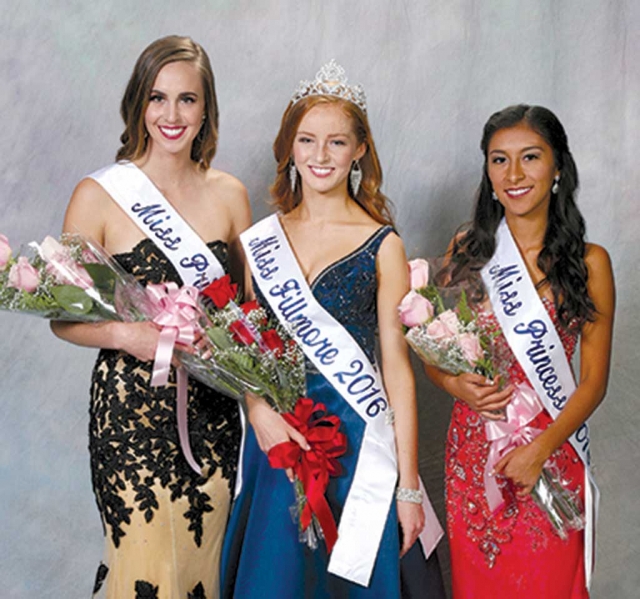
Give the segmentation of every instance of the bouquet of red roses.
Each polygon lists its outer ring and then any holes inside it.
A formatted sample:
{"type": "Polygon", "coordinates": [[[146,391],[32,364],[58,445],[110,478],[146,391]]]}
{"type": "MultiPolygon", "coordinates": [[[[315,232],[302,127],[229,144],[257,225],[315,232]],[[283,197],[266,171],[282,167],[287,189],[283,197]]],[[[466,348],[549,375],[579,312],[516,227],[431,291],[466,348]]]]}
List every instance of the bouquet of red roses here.
{"type": "Polygon", "coordinates": [[[242,400],[247,390],[267,398],[278,412],[290,412],[298,399],[305,395],[304,356],[296,343],[290,337],[276,319],[269,319],[266,310],[255,301],[237,304],[238,286],[231,282],[230,276],[226,275],[212,283],[202,291],[199,302],[201,310],[199,322],[204,338],[193,353],[179,352],[178,358],[192,376],[237,400],[242,400]]]}
{"type": "Polygon", "coordinates": [[[200,325],[204,333],[204,343],[199,344],[194,354],[178,353],[179,360],[193,376],[224,393],[241,400],[247,390],[266,398],[288,423],[304,435],[311,449],[303,452],[296,442],[283,443],[272,448],[267,456],[273,468],[292,468],[295,474],[294,486],[296,501],[291,510],[294,521],[298,525],[300,541],[315,549],[320,539],[324,538],[329,552],[337,538],[337,529],[324,495],[330,476],[340,475],[341,469],[338,459],[346,450],[346,436],[339,431],[340,421],[337,416],[329,415],[325,406],[306,397],[304,354],[279,321],[255,301],[240,304],[236,302],[238,290],[228,275],[215,281],[202,292],[200,302],[202,310],[200,325]]]}

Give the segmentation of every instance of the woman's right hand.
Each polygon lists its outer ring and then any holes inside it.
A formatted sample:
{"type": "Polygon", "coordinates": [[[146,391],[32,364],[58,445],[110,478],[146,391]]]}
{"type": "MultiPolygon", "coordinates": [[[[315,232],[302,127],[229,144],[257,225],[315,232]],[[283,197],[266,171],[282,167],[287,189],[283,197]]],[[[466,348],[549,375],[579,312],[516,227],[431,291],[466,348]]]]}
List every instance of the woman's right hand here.
{"type": "Polygon", "coordinates": [[[473,410],[485,418],[492,420],[500,420],[504,418],[503,410],[511,402],[514,386],[509,384],[499,391],[499,377],[492,381],[483,376],[472,373],[463,373],[456,376],[447,377],[445,388],[454,397],[464,402],[473,410]]]}
{"type": "MultiPolygon", "coordinates": [[[[266,454],[276,445],[290,441],[297,443],[304,451],[311,449],[304,436],[284,420],[281,415],[274,411],[263,398],[248,392],[246,394],[249,420],[254,430],[259,447],[266,454]]],[[[289,480],[293,482],[294,478],[293,470],[289,468],[285,470],[289,480]]]]}

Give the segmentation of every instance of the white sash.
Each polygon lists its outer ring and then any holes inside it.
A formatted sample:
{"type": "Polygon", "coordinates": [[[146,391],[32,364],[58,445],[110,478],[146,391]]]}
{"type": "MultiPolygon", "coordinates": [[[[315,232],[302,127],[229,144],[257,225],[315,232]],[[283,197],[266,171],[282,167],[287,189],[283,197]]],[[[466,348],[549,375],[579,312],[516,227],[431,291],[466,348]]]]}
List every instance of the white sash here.
{"type": "Polygon", "coordinates": [[[251,271],[262,293],[281,322],[291,333],[307,357],[335,388],[366,424],[355,472],[338,527],[338,539],[331,554],[328,571],[343,578],[368,587],[398,477],[394,430],[386,414],[388,402],[380,374],[348,331],[318,303],[307,284],[283,231],[277,215],[272,215],[257,223],[240,236],[251,271]]]}
{"type": "Polygon", "coordinates": [[[191,285],[201,290],[214,280],[225,275],[224,269],[206,244],[179,214],[145,174],[133,162],[123,161],[102,168],[88,176],[100,184],[111,197],[134,222],[163,252],[179,273],[185,285],[191,285]]]}
{"type": "MultiPolygon", "coordinates": [[[[559,335],[528,274],[526,266],[514,241],[504,218],[496,231],[496,249],[491,259],[482,270],[482,277],[498,321],[511,348],[536,393],[551,416],[556,419],[577,387],[559,335]]],[[[569,439],[585,466],[585,567],[587,584],[589,588],[594,562],[595,524],[598,510],[599,492],[590,470],[589,437],[589,428],[586,421],[569,439]]]]}
{"type": "MultiPolygon", "coordinates": [[[[88,176],[100,184],[116,203],[163,253],[176,269],[184,284],[202,290],[214,280],[225,275],[224,269],[216,257],[206,244],[181,216],[144,173],[134,163],[127,161],[122,161],[103,168],[88,176]]],[[[186,394],[187,374],[180,366],[177,371],[178,388],[176,404],[178,432],[181,447],[188,463],[200,475],[201,470],[193,455],[189,444],[186,394]]],[[[242,477],[240,465],[238,471],[238,479],[242,477]]]]}

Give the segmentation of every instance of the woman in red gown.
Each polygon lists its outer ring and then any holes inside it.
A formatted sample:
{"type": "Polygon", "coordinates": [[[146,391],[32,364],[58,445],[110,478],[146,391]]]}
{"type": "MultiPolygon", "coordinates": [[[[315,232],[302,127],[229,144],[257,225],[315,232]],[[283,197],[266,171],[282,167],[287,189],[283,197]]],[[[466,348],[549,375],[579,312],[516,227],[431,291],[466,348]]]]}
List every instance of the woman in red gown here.
{"type": "Polygon", "coordinates": [[[491,257],[496,248],[495,232],[504,217],[541,300],[558,332],[569,362],[580,336],[580,371],[577,387],[555,420],[544,409],[528,426],[542,431],[533,441],[505,453],[493,469],[505,503],[492,513],[485,495],[484,473],[490,445],[485,436],[485,421],[501,419],[505,407],[511,400],[516,385],[528,382],[522,367],[512,353],[494,315],[488,311],[481,317],[496,331],[495,350],[500,363],[507,365],[503,389],[476,374],[452,375],[428,366],[427,373],[435,383],[456,398],[447,441],[446,468],[447,515],[454,599],[502,598],[588,599],[584,554],[584,531],[573,531],[563,541],[530,495],[547,459],[558,468],[569,489],[584,498],[584,466],[568,439],[586,420],[604,397],[608,378],[614,306],[614,284],[609,256],[602,247],[584,242],[585,223],[573,199],[579,181],[564,129],[553,113],[542,107],[517,105],[493,114],[485,126],[481,147],[486,158],[473,223],[453,240],[450,252],[450,275],[457,279],[478,271],[491,257]]]}

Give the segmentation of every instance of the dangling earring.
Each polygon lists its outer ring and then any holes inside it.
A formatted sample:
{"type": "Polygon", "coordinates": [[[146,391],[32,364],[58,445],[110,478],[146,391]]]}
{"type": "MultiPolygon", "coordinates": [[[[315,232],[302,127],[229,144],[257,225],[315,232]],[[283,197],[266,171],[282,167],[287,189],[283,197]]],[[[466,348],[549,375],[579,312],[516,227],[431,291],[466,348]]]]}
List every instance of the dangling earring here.
{"type": "Polygon", "coordinates": [[[359,160],[355,160],[352,165],[352,167],[349,176],[350,183],[353,197],[356,198],[359,190],[362,178],[362,171],[359,164],[359,160]]]}
{"type": "Polygon", "coordinates": [[[291,187],[291,189],[292,193],[296,193],[295,192],[297,181],[297,170],[294,162],[292,158],[290,161],[289,170],[289,176],[291,187]]]}
{"type": "Polygon", "coordinates": [[[492,198],[494,201],[498,201],[498,197],[495,191],[493,189],[492,192],[492,198]]]}
{"type": "Polygon", "coordinates": [[[553,186],[552,184],[551,192],[556,196],[559,190],[559,184],[560,176],[559,174],[555,176],[553,186]]]}
{"type": "Polygon", "coordinates": [[[147,129],[146,128],[145,126],[144,131],[144,137],[145,141],[149,136],[149,133],[147,129]]]}

